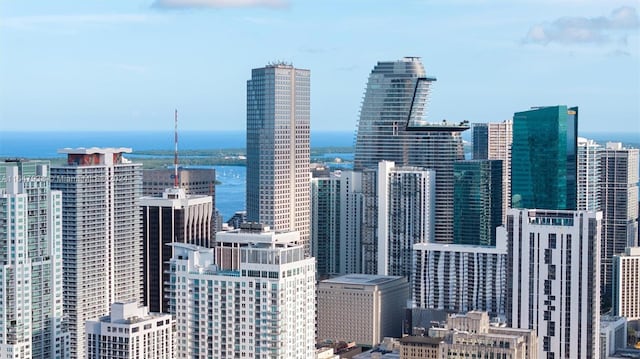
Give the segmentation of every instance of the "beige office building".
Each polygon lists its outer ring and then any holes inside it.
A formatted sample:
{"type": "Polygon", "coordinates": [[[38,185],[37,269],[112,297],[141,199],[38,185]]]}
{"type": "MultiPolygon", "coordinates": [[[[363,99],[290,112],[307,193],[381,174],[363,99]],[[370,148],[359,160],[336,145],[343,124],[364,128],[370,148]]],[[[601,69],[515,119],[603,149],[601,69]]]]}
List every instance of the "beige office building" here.
{"type": "Polygon", "coordinates": [[[317,295],[318,307],[318,321],[317,336],[318,340],[353,341],[358,344],[372,346],[381,342],[384,337],[400,337],[403,317],[403,309],[410,296],[409,285],[405,277],[356,274],[347,275],[321,281],[318,285],[317,295]]]}
{"type": "Polygon", "coordinates": [[[625,252],[613,256],[612,283],[613,292],[612,313],[615,316],[620,316],[625,317],[629,320],[636,320],[640,319],[640,247],[627,247],[625,252]]]}

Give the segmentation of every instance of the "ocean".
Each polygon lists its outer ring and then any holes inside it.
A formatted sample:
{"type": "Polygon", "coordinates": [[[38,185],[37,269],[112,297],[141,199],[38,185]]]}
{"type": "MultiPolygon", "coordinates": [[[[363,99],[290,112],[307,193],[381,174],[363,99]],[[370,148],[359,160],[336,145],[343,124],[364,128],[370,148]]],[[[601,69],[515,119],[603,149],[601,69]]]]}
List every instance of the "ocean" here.
{"type": "MultiPolygon", "coordinates": [[[[129,147],[135,150],[173,150],[173,132],[117,132],[113,131],[95,132],[6,132],[0,132],[0,158],[29,158],[33,159],[63,157],[56,150],[67,147],[129,147]]],[[[246,169],[242,166],[213,166],[217,172],[217,179],[222,183],[216,187],[216,206],[226,222],[237,211],[244,210],[245,202],[245,185],[246,169]]],[[[244,131],[184,131],[179,133],[179,150],[228,149],[245,148],[246,139],[244,131]]],[[[329,147],[333,146],[348,147],[354,145],[354,132],[311,132],[311,147],[329,147]]],[[[630,147],[640,148],[640,133],[608,133],[581,133],[580,136],[592,139],[603,144],[608,141],[619,141],[630,147]]],[[[326,154],[328,158],[339,157],[350,159],[354,155],[349,153],[326,154]]],[[[471,130],[463,133],[463,139],[469,142],[471,130]]]]}

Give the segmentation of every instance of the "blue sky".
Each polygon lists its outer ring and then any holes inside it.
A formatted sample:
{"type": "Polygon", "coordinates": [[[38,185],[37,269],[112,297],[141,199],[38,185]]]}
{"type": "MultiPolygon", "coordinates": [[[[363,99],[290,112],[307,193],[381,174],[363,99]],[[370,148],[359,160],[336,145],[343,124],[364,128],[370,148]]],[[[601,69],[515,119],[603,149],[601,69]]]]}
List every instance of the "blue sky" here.
{"type": "Polygon", "coordinates": [[[624,1],[578,0],[440,0],[426,1],[340,0],[305,1],[295,0],[235,0],[59,1],[0,1],[0,130],[172,130],[173,108],[179,109],[181,130],[241,130],[245,128],[245,92],[251,69],[281,59],[312,71],[312,131],[354,131],[368,75],[377,61],[398,59],[404,56],[421,56],[428,74],[438,78],[430,99],[429,118],[435,120],[482,122],[502,121],[532,106],[563,104],[580,107],[580,131],[636,132],[640,135],[640,10],[637,0],[624,1]]]}

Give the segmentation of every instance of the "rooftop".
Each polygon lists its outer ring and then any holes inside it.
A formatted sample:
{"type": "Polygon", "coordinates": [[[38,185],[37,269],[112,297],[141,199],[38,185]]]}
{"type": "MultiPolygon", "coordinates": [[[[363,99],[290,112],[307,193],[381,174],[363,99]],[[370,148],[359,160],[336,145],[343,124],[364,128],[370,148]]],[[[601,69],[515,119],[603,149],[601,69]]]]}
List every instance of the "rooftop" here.
{"type": "Polygon", "coordinates": [[[371,275],[364,274],[349,274],[321,281],[324,283],[349,284],[372,285],[376,285],[389,282],[395,281],[399,279],[403,279],[405,277],[397,276],[371,275]]]}
{"type": "Polygon", "coordinates": [[[70,148],[66,147],[68,148],[59,149],[57,153],[66,154],[97,154],[120,153],[132,153],[132,148],[121,147],[115,148],[104,148],[94,147],[88,148],[82,147],[74,148],[70,148]]]}

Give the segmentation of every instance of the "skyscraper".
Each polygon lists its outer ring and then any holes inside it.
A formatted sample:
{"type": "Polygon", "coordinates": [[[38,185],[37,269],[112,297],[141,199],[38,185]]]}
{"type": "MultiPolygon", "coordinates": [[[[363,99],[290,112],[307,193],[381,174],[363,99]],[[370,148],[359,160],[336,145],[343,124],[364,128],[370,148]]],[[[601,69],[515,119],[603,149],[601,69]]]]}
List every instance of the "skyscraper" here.
{"type": "Polygon", "coordinates": [[[159,312],[168,313],[168,299],[165,295],[164,284],[169,281],[169,262],[171,258],[171,248],[169,244],[174,242],[187,243],[208,247],[213,247],[212,219],[213,212],[212,197],[207,195],[186,195],[184,189],[178,188],[167,188],[161,197],[140,197],[140,203],[142,214],[143,235],[142,240],[143,280],[143,304],[148,307],[151,312],[159,312]]]}
{"type": "Polygon", "coordinates": [[[502,173],[503,165],[501,160],[469,160],[454,162],[454,244],[495,245],[496,241],[495,229],[502,224],[502,197],[503,193],[502,182],[503,178],[502,173]]]}
{"type": "Polygon", "coordinates": [[[600,210],[600,178],[601,168],[600,158],[601,146],[592,140],[582,138],[578,138],[577,149],[578,149],[577,166],[577,210],[590,210],[595,211],[600,210]]]}
{"type": "Polygon", "coordinates": [[[473,125],[473,159],[478,159],[501,160],[503,167],[503,181],[502,179],[503,189],[502,222],[505,224],[507,209],[511,207],[511,153],[513,138],[513,120],[507,120],[499,123],[481,123],[473,125]]]}
{"type": "Polygon", "coordinates": [[[341,182],[340,173],[331,173],[318,177],[314,176],[311,180],[311,230],[312,256],[316,258],[316,265],[318,277],[322,279],[333,276],[341,272],[340,265],[340,246],[341,228],[340,224],[342,217],[340,213],[341,204],[340,189],[341,182]]]}
{"type": "Polygon", "coordinates": [[[174,243],[170,269],[170,311],[176,317],[178,342],[177,349],[178,357],[193,357],[228,358],[237,356],[247,358],[306,359],[315,356],[316,297],[315,290],[315,259],[305,256],[303,246],[298,245],[298,232],[287,232],[275,233],[265,226],[254,223],[244,223],[241,229],[217,234],[216,248],[210,249],[188,244],[174,243]]]}
{"type": "Polygon", "coordinates": [[[612,281],[612,315],[625,317],[629,320],[636,320],[640,319],[640,247],[627,247],[623,253],[613,255],[612,260],[612,271],[611,275],[612,281]]]}
{"type": "Polygon", "coordinates": [[[48,358],[63,359],[69,356],[68,339],[63,331],[62,244],[62,201],[60,192],[50,190],[49,161],[27,161],[17,160],[0,162],[0,358],[48,358]]]}
{"type": "Polygon", "coordinates": [[[624,253],[626,247],[638,245],[637,235],[638,231],[638,175],[639,149],[624,148],[621,143],[608,142],[600,154],[600,203],[603,215],[602,228],[601,269],[602,285],[601,291],[606,306],[611,303],[611,283],[612,259],[613,255],[624,253]]]}
{"type": "Polygon", "coordinates": [[[395,162],[397,166],[416,166],[436,171],[435,216],[434,240],[448,242],[453,241],[453,161],[464,159],[463,148],[460,132],[469,128],[465,122],[458,124],[450,124],[445,121],[435,123],[426,121],[426,107],[431,85],[436,79],[427,76],[419,57],[406,57],[398,61],[378,62],[370,74],[361,109],[356,138],[354,169],[359,170],[377,167],[379,162],[384,160],[395,162]]]}
{"type": "Polygon", "coordinates": [[[378,166],[377,187],[378,208],[377,247],[377,273],[368,273],[372,274],[411,277],[412,269],[413,244],[433,241],[433,232],[435,177],[434,171],[413,167],[396,167],[392,161],[381,161],[378,166]]]}
{"type": "Polygon", "coordinates": [[[513,127],[512,161],[511,178],[511,199],[513,208],[523,208],[557,210],[575,210],[577,206],[576,199],[577,187],[576,183],[578,107],[552,106],[550,107],[540,107],[514,114],[513,127]]]}
{"type": "Polygon", "coordinates": [[[131,148],[66,148],[58,152],[67,154],[67,165],[51,168],[52,177],[51,188],[62,192],[62,217],[64,310],[71,337],[71,355],[75,358],[85,358],[85,321],[108,315],[110,303],[119,302],[141,301],[141,252],[142,242],[140,209],[138,202],[142,189],[140,164],[132,163],[122,155],[131,152],[131,148]]]}
{"type": "Polygon", "coordinates": [[[301,243],[305,246],[306,254],[310,253],[309,237],[310,213],[309,166],[310,104],[310,71],[296,68],[288,64],[278,63],[252,70],[252,78],[247,83],[247,215],[248,221],[267,224],[277,231],[299,231],[301,243]]]}
{"type": "Polygon", "coordinates": [[[600,280],[599,263],[601,212],[545,210],[509,209],[506,227],[499,227],[499,236],[507,237],[507,272],[509,276],[507,287],[507,324],[514,328],[535,330],[538,337],[538,357],[555,358],[599,358],[600,280]]]}

